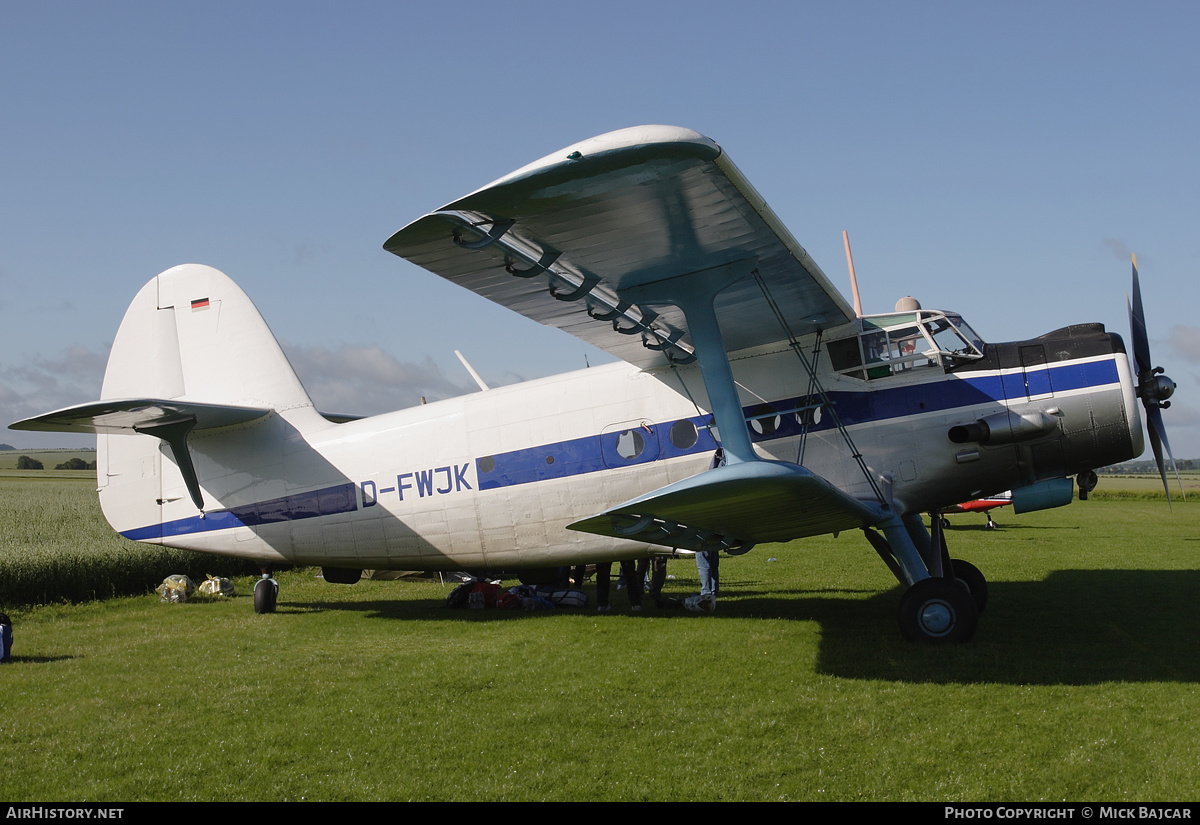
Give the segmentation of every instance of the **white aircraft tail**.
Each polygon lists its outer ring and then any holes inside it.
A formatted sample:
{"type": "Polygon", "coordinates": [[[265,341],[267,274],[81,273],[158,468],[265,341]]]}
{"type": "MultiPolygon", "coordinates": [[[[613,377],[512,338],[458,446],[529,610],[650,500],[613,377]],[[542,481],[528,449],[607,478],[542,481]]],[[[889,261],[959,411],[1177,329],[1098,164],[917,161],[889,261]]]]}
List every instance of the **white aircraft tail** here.
{"type": "Polygon", "coordinates": [[[162,272],[140,290],[124,316],[109,357],[99,403],[72,408],[76,419],[97,433],[98,479],[102,508],[113,527],[131,538],[159,542],[171,524],[197,516],[197,512],[240,506],[268,493],[289,449],[299,448],[308,432],[332,426],[316,409],[270,330],[248,297],[225,274],[206,266],[187,264],[162,272]]]}
{"type": "Polygon", "coordinates": [[[202,403],[271,408],[301,429],[322,420],[279,346],[250,299],[224,274],[207,266],[187,264],[167,270],[147,283],[134,299],[126,313],[112,347],[101,393],[101,400],[133,398],[175,399],[202,403]]]}

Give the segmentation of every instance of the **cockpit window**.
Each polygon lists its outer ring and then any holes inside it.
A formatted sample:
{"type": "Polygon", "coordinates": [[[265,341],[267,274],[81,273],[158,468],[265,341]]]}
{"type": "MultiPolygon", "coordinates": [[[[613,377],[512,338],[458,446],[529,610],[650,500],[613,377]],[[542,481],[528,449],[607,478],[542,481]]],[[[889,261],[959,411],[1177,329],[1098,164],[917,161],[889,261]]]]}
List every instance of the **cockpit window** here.
{"type": "Polygon", "coordinates": [[[833,369],[849,377],[864,379],[875,379],[938,366],[948,369],[958,363],[982,357],[983,341],[956,315],[933,311],[864,317],[861,319],[862,331],[858,336],[829,342],[827,348],[833,369]]]}
{"type": "Polygon", "coordinates": [[[985,345],[983,340],[978,335],[959,315],[947,313],[945,317],[950,321],[974,348],[976,355],[981,356],[985,345]]]}

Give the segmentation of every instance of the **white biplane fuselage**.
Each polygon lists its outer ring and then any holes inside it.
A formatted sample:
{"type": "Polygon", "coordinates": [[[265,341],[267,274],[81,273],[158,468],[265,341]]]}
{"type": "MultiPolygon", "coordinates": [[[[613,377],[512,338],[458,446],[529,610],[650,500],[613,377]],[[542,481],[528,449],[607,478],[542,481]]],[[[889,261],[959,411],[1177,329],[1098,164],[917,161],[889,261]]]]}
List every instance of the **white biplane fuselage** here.
{"type": "Polygon", "coordinates": [[[1069,327],[1030,341],[986,345],[956,313],[916,309],[859,319],[714,144],[686,130],[642,127],[595,138],[517,172],[396,232],[386,247],[500,303],[609,349],[624,361],[356,420],[327,418],[316,410],[257,311],[233,281],[211,268],[184,264],[154,278],[136,295],[115,340],[100,400],[17,423],[22,428],[97,432],[100,501],[110,524],[129,539],[276,563],[313,564],[333,570],[538,568],[631,558],[678,548],[743,552],[756,543],[861,528],[916,600],[900,620],[907,636],[938,641],[971,636],[975,607],[936,584],[949,574],[938,523],[931,539],[919,515],[1011,488],[1032,509],[1070,502],[1073,475],[1139,455],[1143,445],[1134,378],[1121,340],[1096,324],[1069,327]],[[711,470],[720,444],[729,464],[711,470]]]}
{"type": "MultiPolygon", "coordinates": [[[[266,561],[370,569],[529,568],[639,557],[665,547],[568,530],[569,523],[708,469],[717,443],[697,366],[644,370],[620,362],[337,424],[304,403],[248,423],[194,432],[187,440],[208,507],[198,512],[167,446],[145,436],[102,433],[97,441],[101,504],[116,529],[128,538],[266,561]]],[[[938,360],[953,358],[925,338],[922,350],[896,361],[880,358],[824,375],[825,389],[874,476],[888,484],[895,509],[902,514],[930,512],[950,503],[1073,474],[1141,450],[1140,425],[1124,352],[1088,353],[1031,369],[1018,367],[948,371],[938,360]],[[958,425],[1010,414],[1047,425],[1022,437],[992,435],[990,444],[954,443],[947,434],[958,425]],[[1107,423],[1097,427],[1096,412],[1105,410],[1107,423]]],[[[820,399],[806,394],[808,380],[789,348],[731,358],[738,385],[752,402],[745,407],[752,441],[764,458],[797,463],[805,431],[804,466],[855,497],[869,499],[873,492],[820,399]]],[[[923,311],[870,317],[830,336],[826,349],[837,350],[837,341],[858,344],[883,329],[908,333],[944,319],[944,313],[923,311]]],[[[245,299],[234,284],[210,269],[188,266],[163,274],[163,280],[202,276],[210,313],[245,299]]],[[[177,313],[177,328],[195,319],[197,310],[177,313]]]]}

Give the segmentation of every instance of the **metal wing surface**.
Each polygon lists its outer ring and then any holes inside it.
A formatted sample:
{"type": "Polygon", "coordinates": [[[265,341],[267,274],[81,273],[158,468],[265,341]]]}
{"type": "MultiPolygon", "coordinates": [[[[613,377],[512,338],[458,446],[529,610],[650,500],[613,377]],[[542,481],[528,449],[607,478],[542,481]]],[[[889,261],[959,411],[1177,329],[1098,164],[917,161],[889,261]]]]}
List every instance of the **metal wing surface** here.
{"type": "Polygon", "coordinates": [[[797,538],[857,528],[878,522],[880,515],[879,507],[847,496],[828,481],[802,467],[781,462],[755,461],[723,466],[678,482],[569,525],[568,529],[697,551],[719,549],[744,550],[757,543],[785,541],[797,538]]]}
{"type": "Polygon", "coordinates": [[[211,429],[254,421],[271,413],[272,409],[209,404],[165,399],[113,399],[73,406],[26,419],[10,425],[12,429],[38,431],[92,433],[114,433],[131,432],[187,421],[194,421],[196,430],[211,429]]]}
{"type": "Polygon", "coordinates": [[[740,261],[756,261],[758,278],[746,277],[719,293],[715,307],[728,353],[788,339],[763,291],[769,292],[795,336],[849,322],[854,312],[715,142],[690,130],[661,126],[643,126],[606,134],[561,150],[417,220],[392,235],[384,248],[472,291],[546,325],[554,326],[642,368],[689,360],[693,348],[683,313],[673,306],[640,304],[626,294],[632,288],[740,261]]]}

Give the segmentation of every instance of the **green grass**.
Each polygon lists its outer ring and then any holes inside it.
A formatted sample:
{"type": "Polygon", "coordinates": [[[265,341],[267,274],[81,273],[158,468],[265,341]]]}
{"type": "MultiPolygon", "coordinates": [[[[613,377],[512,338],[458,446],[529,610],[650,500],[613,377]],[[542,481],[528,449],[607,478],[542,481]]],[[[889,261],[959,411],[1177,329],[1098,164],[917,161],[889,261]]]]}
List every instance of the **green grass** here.
{"type": "MultiPolygon", "coordinates": [[[[307,570],[283,574],[279,613],[257,617],[247,595],[230,601],[165,605],[147,597],[14,610],[17,661],[0,669],[5,690],[0,735],[0,799],[22,800],[556,799],[1132,801],[1200,799],[1200,690],[1199,627],[1198,505],[1094,501],[1022,516],[1003,510],[1000,529],[988,532],[963,515],[947,533],[952,552],[977,564],[991,581],[991,600],[972,644],[939,650],[902,642],[895,623],[900,590],[860,536],[847,534],[770,547],[722,561],[722,596],[715,616],[666,613],[629,616],[620,593],[609,616],[585,610],[535,614],[446,610],[442,585],[419,581],[327,585],[307,570]]],[[[696,588],[694,564],[677,560],[669,590],[680,596],[696,588]]]]}

